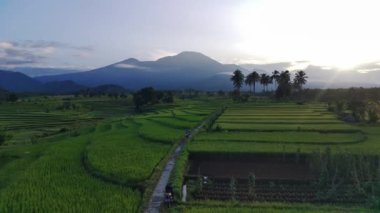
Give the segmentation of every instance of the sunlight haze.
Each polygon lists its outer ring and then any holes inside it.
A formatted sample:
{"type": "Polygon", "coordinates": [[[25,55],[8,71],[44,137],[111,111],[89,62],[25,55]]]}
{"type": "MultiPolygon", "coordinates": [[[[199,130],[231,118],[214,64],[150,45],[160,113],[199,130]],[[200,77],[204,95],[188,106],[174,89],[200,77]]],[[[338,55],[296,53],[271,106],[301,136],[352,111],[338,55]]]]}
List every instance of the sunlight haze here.
{"type": "Polygon", "coordinates": [[[94,68],[132,57],[142,60],[155,60],[161,57],[188,50],[201,52],[223,63],[247,64],[245,63],[261,64],[281,62],[288,62],[292,64],[288,69],[302,69],[310,65],[322,66],[326,69],[351,70],[365,63],[367,68],[360,68],[359,72],[368,72],[379,69],[380,29],[377,22],[380,20],[379,1],[366,0],[362,1],[329,1],[325,0],[311,1],[294,0],[284,1],[277,0],[261,1],[213,1],[183,1],[164,0],[156,1],[130,1],[114,0],[110,1],[90,0],[70,0],[62,2],[43,0],[30,1],[22,0],[13,1],[3,0],[0,4],[0,61],[8,61],[1,66],[12,67],[19,66],[54,67],[87,69],[94,68]]]}

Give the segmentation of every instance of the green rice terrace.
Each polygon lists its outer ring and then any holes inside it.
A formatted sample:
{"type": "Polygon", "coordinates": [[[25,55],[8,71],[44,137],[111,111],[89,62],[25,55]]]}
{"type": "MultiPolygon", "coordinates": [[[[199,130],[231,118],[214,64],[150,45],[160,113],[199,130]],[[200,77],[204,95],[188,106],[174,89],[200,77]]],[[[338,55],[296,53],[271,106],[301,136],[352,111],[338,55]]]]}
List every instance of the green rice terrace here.
{"type": "Polygon", "coordinates": [[[380,127],[376,124],[351,124],[343,122],[322,103],[308,104],[283,103],[266,100],[242,103],[236,103],[224,98],[201,98],[190,100],[176,99],[175,103],[158,104],[146,107],[143,112],[135,113],[130,99],[58,97],[26,98],[16,103],[5,103],[0,106],[0,123],[7,135],[5,142],[0,147],[0,212],[144,212],[153,190],[171,153],[185,136],[185,130],[195,128],[207,119],[203,127],[185,146],[185,150],[180,154],[170,178],[175,194],[175,205],[171,208],[161,208],[163,212],[358,212],[373,212],[379,195],[377,183],[380,177],[380,127]],[[186,202],[181,201],[183,183],[187,183],[188,193],[186,202]]]}
{"type": "Polygon", "coordinates": [[[181,157],[172,180],[176,185],[178,196],[181,192],[179,183],[186,182],[191,195],[188,202],[179,207],[179,211],[190,212],[250,212],[256,210],[260,212],[276,212],[280,210],[287,212],[341,212],[346,211],[361,212],[372,211],[364,205],[379,199],[380,157],[380,130],[378,125],[362,124],[349,124],[338,119],[337,115],[327,110],[326,104],[267,103],[263,102],[255,103],[229,104],[221,115],[213,124],[211,128],[200,133],[187,145],[187,150],[181,157]],[[272,203],[263,208],[263,203],[272,203]]]}
{"type": "Polygon", "coordinates": [[[78,98],[70,98],[70,105],[75,106],[64,110],[60,108],[62,102],[62,98],[51,98],[51,100],[40,99],[0,105],[1,115],[0,122],[6,130],[7,135],[11,135],[0,148],[0,212],[135,212],[142,211],[144,203],[159,174],[167,156],[175,145],[184,136],[184,130],[195,127],[216,108],[211,104],[195,101],[182,101],[178,104],[162,104],[147,109],[145,113],[134,115],[133,108],[130,100],[114,100],[106,98],[89,100],[78,98]]]}

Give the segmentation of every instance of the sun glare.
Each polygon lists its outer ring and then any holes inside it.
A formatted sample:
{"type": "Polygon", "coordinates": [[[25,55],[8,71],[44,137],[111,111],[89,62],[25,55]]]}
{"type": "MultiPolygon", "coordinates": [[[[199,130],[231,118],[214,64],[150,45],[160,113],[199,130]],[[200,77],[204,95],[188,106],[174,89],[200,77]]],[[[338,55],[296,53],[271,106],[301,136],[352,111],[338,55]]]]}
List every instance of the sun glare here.
{"type": "Polygon", "coordinates": [[[380,6],[380,2],[374,1],[344,1],[344,6],[342,1],[308,1],[292,0],[290,1],[266,1],[246,2],[237,10],[236,19],[241,42],[235,46],[246,54],[259,55],[277,61],[292,61],[305,60],[313,64],[338,68],[340,70],[349,70],[360,64],[368,62],[376,61],[380,47],[380,28],[376,27],[375,22],[380,19],[380,14],[376,11],[380,6]]]}

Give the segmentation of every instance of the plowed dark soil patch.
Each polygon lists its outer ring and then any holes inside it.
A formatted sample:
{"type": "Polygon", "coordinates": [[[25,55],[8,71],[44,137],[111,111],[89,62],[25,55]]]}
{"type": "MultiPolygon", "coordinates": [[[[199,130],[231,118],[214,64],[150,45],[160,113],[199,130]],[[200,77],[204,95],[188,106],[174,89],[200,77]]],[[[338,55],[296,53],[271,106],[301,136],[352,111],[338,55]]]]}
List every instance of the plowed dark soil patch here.
{"type": "Polygon", "coordinates": [[[257,180],[263,179],[270,180],[301,180],[303,181],[312,179],[308,163],[303,159],[298,161],[291,159],[286,160],[278,157],[257,157],[257,158],[241,160],[235,159],[192,159],[190,162],[190,167],[188,173],[189,176],[194,176],[199,175],[218,178],[229,178],[233,177],[238,178],[247,178],[250,173],[254,173],[257,180]]]}

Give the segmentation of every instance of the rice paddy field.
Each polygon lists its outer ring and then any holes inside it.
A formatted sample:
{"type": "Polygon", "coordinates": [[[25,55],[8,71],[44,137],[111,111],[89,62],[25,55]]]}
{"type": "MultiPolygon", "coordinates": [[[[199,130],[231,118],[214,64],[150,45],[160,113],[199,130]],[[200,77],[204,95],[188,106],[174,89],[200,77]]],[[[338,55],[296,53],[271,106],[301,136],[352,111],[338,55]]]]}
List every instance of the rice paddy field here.
{"type": "Polygon", "coordinates": [[[75,103],[77,109],[63,110],[56,110],[56,106],[60,106],[62,100],[55,98],[49,102],[45,99],[40,101],[18,102],[11,105],[0,105],[0,123],[12,137],[4,145],[0,146],[0,212],[141,212],[150,189],[154,184],[165,162],[166,158],[176,144],[184,135],[185,129],[192,128],[196,126],[215,109],[213,105],[196,101],[180,101],[176,104],[157,105],[148,109],[142,114],[134,114],[130,101],[101,99],[93,100],[71,98],[71,103],[75,103]],[[40,105],[50,106],[48,111],[40,105]],[[68,130],[62,131],[63,127],[68,130]]]}
{"type": "Polygon", "coordinates": [[[299,105],[292,103],[281,103],[266,101],[235,103],[225,99],[206,98],[195,100],[178,100],[172,104],[160,104],[147,107],[143,113],[135,114],[131,99],[56,97],[38,97],[0,105],[0,126],[10,136],[0,148],[0,212],[142,212],[170,154],[184,136],[185,130],[195,128],[207,118],[211,121],[186,145],[186,149],[179,157],[171,177],[177,202],[174,208],[161,210],[165,212],[374,212],[379,208],[377,186],[380,175],[380,127],[376,124],[350,124],[342,122],[321,103],[299,105]],[[185,180],[188,184],[189,200],[185,203],[180,202],[181,186],[185,180]]]}
{"type": "Polygon", "coordinates": [[[347,151],[360,154],[361,153],[376,155],[380,153],[380,146],[378,146],[378,139],[380,135],[379,127],[376,125],[352,125],[339,120],[333,113],[327,111],[326,107],[322,104],[296,105],[298,104],[268,104],[265,106],[259,104],[243,105],[244,106],[234,105],[228,107],[215,123],[211,132],[201,132],[189,146],[190,152],[239,152],[244,153],[259,152],[292,153],[296,152],[307,153],[318,151],[322,151],[328,147],[336,151],[347,151]]]}
{"type": "MultiPolygon", "coordinates": [[[[210,130],[200,132],[187,146],[187,151],[179,161],[172,179],[176,184],[186,181],[191,195],[188,202],[179,207],[177,211],[186,212],[345,212],[376,212],[379,207],[380,193],[380,126],[376,124],[349,124],[338,119],[336,115],[328,111],[326,106],[321,103],[307,104],[256,102],[257,103],[233,103],[227,104],[223,114],[216,120],[210,130]]],[[[181,189],[178,184],[176,189],[181,189]]]]}

